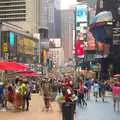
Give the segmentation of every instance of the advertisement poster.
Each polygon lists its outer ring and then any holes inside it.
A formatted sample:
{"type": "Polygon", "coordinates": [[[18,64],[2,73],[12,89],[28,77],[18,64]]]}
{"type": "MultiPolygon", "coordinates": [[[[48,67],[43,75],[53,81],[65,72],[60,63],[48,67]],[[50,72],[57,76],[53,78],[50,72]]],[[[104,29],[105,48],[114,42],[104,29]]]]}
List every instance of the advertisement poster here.
{"type": "Polygon", "coordinates": [[[77,5],[76,10],[76,22],[87,22],[87,13],[88,9],[87,11],[87,5],[85,4],[79,4],[81,5],[77,5]]]}
{"type": "Polygon", "coordinates": [[[15,52],[17,52],[16,49],[16,40],[15,33],[13,32],[9,32],[9,41],[10,53],[10,57],[15,57],[17,53],[15,52]]]}
{"type": "Polygon", "coordinates": [[[118,21],[114,21],[113,24],[114,28],[113,26],[113,45],[120,45],[120,20],[118,21]]]}
{"type": "Polygon", "coordinates": [[[88,39],[87,50],[96,50],[96,46],[95,39],[92,34],[93,33],[88,32],[88,37],[87,35],[88,39]]]}
{"type": "Polygon", "coordinates": [[[75,55],[80,58],[84,58],[85,54],[85,49],[84,48],[83,41],[81,40],[77,40],[76,42],[75,51],[75,55]]]}
{"type": "Polygon", "coordinates": [[[114,19],[119,19],[120,17],[120,0],[88,0],[88,4],[89,18],[89,23],[90,23],[92,18],[97,14],[104,11],[108,11],[112,12],[113,18],[114,19]]]}

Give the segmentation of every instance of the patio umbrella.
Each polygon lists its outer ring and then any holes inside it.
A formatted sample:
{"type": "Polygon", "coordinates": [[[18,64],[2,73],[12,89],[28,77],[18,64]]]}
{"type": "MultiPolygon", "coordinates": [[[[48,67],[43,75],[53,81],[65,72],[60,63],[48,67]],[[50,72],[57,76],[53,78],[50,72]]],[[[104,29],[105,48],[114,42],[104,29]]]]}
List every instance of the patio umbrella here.
{"type": "Polygon", "coordinates": [[[39,76],[41,75],[37,73],[32,71],[23,71],[25,72],[21,72],[20,75],[27,77],[32,77],[39,76]]]}
{"type": "Polygon", "coordinates": [[[24,64],[19,63],[15,62],[1,61],[0,62],[0,70],[13,71],[13,70],[16,71],[25,70],[29,69],[29,67],[24,65],[24,64]]]}

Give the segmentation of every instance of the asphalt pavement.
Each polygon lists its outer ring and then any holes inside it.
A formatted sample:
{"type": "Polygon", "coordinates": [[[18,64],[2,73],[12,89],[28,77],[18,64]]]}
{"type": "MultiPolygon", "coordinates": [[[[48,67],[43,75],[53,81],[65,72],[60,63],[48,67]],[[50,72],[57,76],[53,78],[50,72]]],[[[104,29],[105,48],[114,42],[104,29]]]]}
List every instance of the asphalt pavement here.
{"type": "Polygon", "coordinates": [[[88,100],[88,106],[86,108],[82,108],[77,106],[76,115],[76,120],[120,120],[120,112],[114,112],[113,107],[112,97],[109,96],[105,98],[105,102],[102,102],[102,101],[100,98],[97,103],[94,98],[93,96],[89,102],[88,100]]]}
{"type": "MultiPolygon", "coordinates": [[[[44,106],[43,99],[40,95],[34,94],[36,95],[32,95],[32,99],[30,105],[30,110],[27,112],[13,112],[9,111],[5,112],[0,112],[0,120],[32,120],[62,120],[61,113],[59,111],[59,107],[58,103],[54,102],[52,103],[52,107],[53,111],[46,112],[44,111],[43,113],[42,109],[44,106]]],[[[90,101],[88,101],[88,106],[85,108],[81,108],[77,106],[76,110],[75,119],[73,120],[120,120],[120,112],[114,112],[113,107],[112,101],[112,97],[110,96],[109,96],[105,99],[105,103],[104,101],[103,103],[101,99],[98,100],[98,102],[95,102],[94,98],[92,97],[90,101]]]]}

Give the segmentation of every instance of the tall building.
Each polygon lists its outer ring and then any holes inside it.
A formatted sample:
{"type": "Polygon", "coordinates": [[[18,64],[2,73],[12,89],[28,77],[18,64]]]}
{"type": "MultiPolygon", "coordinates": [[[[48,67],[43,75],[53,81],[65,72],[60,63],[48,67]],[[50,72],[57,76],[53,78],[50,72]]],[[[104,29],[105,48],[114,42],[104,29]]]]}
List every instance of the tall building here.
{"type": "Polygon", "coordinates": [[[55,24],[54,22],[55,26],[55,38],[61,38],[61,10],[56,8],[55,9],[55,24]]]}
{"type": "Polygon", "coordinates": [[[57,38],[61,38],[61,9],[60,11],[61,0],[55,0],[55,37],[57,38]]]}
{"type": "Polygon", "coordinates": [[[60,9],[60,1],[58,0],[48,0],[48,34],[49,38],[54,38],[52,37],[57,38],[59,38],[61,35],[61,30],[60,32],[61,24],[60,22],[61,18],[60,20],[61,14],[59,7],[60,9]]]}
{"type": "Polygon", "coordinates": [[[49,51],[49,56],[52,60],[54,65],[58,68],[64,64],[64,52],[63,48],[50,48],[49,51]]]}
{"type": "Polygon", "coordinates": [[[48,0],[48,34],[50,38],[53,37],[55,37],[55,0],[48,0]]]}
{"type": "Polygon", "coordinates": [[[40,25],[38,24],[40,24],[39,17],[39,12],[40,8],[39,5],[41,0],[0,0],[0,21],[2,21],[10,23],[21,27],[24,31],[32,33],[36,33],[37,32],[40,25]]]}
{"type": "Polygon", "coordinates": [[[72,39],[73,41],[73,37],[74,23],[74,17],[75,19],[74,14],[74,10],[72,9],[68,9],[66,10],[61,10],[61,33],[62,45],[64,49],[65,62],[66,61],[67,61],[71,58],[72,58],[73,43],[72,39]]]}
{"type": "Polygon", "coordinates": [[[40,5],[39,3],[40,7],[39,15],[40,17],[40,29],[43,28],[48,29],[48,0],[38,0],[40,1],[40,5]]]}

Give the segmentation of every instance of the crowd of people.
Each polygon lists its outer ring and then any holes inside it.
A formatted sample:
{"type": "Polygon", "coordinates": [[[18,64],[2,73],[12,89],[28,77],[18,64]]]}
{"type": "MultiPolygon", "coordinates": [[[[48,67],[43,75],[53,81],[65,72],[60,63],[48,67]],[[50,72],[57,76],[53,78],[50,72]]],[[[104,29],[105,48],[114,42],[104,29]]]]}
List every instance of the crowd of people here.
{"type": "Polygon", "coordinates": [[[30,85],[28,81],[26,79],[16,78],[15,82],[10,83],[8,82],[9,83],[0,82],[0,103],[2,104],[3,110],[7,110],[8,106],[8,103],[11,103],[13,106],[14,110],[19,110],[26,111],[24,110],[28,111],[29,109],[29,100],[31,100],[31,94],[30,94],[31,92],[30,85]]]}
{"type": "Polygon", "coordinates": [[[59,78],[51,77],[53,78],[44,77],[37,80],[28,81],[27,79],[23,79],[19,77],[17,78],[16,79],[14,82],[5,84],[6,83],[0,82],[0,103],[4,109],[7,109],[8,104],[6,103],[11,103],[13,106],[15,110],[29,111],[29,102],[31,99],[31,93],[37,90],[37,93],[40,93],[43,97],[45,109],[47,112],[50,108],[52,111],[51,101],[55,100],[55,96],[60,95],[62,94],[64,97],[66,102],[69,102],[67,101],[73,102],[72,97],[73,95],[77,96],[78,99],[75,102],[74,111],[75,109],[76,103],[78,103],[78,105],[85,106],[87,106],[87,100],[88,100],[92,99],[90,98],[92,94],[90,93],[93,93],[94,98],[97,103],[100,97],[103,102],[105,101],[105,95],[106,91],[109,91],[113,93],[112,96],[113,94],[114,111],[116,110],[116,106],[117,106],[117,110],[119,110],[120,96],[120,81],[118,78],[116,79],[105,81],[99,81],[92,78],[88,78],[82,79],[78,78],[77,88],[75,85],[74,87],[74,80],[73,76],[67,75],[62,76],[64,77],[57,77],[59,78]],[[53,94],[54,92],[54,96],[53,94]]]}

